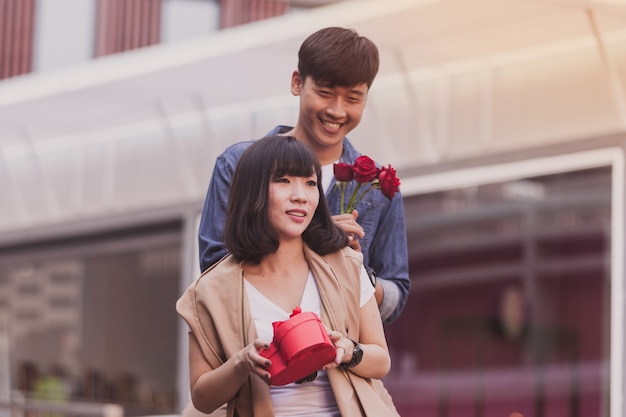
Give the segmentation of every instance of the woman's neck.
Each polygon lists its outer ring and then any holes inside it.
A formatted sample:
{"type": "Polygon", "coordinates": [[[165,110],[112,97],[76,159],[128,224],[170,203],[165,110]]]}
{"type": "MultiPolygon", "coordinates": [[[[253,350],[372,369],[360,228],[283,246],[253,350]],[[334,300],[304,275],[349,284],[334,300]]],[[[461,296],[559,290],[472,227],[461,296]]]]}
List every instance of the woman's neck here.
{"type": "Polygon", "coordinates": [[[259,269],[263,271],[283,273],[292,269],[296,265],[307,262],[304,255],[304,242],[300,239],[288,242],[282,241],[276,252],[265,256],[258,265],[259,269]]]}
{"type": "Polygon", "coordinates": [[[244,264],[244,276],[251,284],[267,298],[287,312],[292,311],[296,306],[300,305],[309,272],[309,267],[303,252],[303,244],[297,245],[289,245],[281,244],[277,252],[266,256],[257,265],[244,264]]]}

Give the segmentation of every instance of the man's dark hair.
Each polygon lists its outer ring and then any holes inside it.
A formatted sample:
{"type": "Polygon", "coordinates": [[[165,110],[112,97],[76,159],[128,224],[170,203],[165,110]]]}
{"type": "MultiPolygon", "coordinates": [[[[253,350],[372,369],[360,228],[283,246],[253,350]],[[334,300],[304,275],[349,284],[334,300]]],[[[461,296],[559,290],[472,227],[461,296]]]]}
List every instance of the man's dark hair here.
{"type": "Polygon", "coordinates": [[[331,86],[350,87],[366,83],[369,89],[379,69],[379,56],[377,47],[371,40],[358,34],[355,30],[338,27],[327,27],[312,34],[302,43],[298,55],[299,59],[298,70],[303,81],[309,76],[317,83],[331,86]]]}
{"type": "Polygon", "coordinates": [[[346,246],[348,242],[347,235],[332,222],[330,213],[321,184],[321,169],[319,161],[309,148],[292,137],[279,135],[266,137],[255,142],[242,154],[232,178],[224,230],[224,240],[226,248],[239,260],[257,263],[266,255],[276,252],[280,243],[270,222],[268,210],[269,206],[269,186],[271,181],[286,175],[301,177],[308,177],[316,173],[320,196],[319,203],[311,222],[303,234],[303,240],[314,251],[320,255],[336,252],[346,246]]]}

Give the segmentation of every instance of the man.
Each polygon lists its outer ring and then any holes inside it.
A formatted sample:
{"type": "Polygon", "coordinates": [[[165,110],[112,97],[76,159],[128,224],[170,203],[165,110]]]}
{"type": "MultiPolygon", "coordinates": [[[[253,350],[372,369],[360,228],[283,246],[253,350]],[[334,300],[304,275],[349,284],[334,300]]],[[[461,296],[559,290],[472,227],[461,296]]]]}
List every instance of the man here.
{"type": "MultiPolygon", "coordinates": [[[[296,126],[278,126],[267,135],[289,135],[306,144],[315,153],[323,167],[323,184],[332,213],[340,213],[340,193],[333,176],[333,163],[340,162],[352,164],[360,154],[345,136],[359,124],[366,104],[368,92],[379,69],[378,49],[373,42],[350,29],[331,27],[316,31],[304,41],[299,51],[298,69],[292,73],[291,93],[300,98],[299,114],[296,126]]],[[[363,252],[365,264],[369,272],[383,321],[389,323],[399,316],[407,300],[410,284],[404,214],[401,195],[397,193],[390,201],[379,192],[370,192],[357,206],[353,213],[333,215],[333,219],[351,238],[350,246],[363,252]]],[[[200,268],[203,272],[226,254],[222,234],[231,178],[239,158],[252,141],[245,141],[233,145],[217,158],[204,206],[199,231],[200,268]]],[[[351,182],[346,190],[347,195],[351,194],[355,185],[351,182]]]]}

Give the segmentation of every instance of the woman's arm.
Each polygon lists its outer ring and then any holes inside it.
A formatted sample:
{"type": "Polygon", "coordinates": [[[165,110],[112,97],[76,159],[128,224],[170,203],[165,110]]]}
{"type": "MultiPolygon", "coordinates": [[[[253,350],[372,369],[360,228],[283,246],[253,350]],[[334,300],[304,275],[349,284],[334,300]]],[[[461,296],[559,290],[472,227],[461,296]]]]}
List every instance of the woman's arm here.
{"type": "MultiPolygon", "coordinates": [[[[359,311],[359,343],[363,352],[363,356],[361,362],[357,365],[351,368],[350,371],[362,377],[369,378],[381,379],[389,372],[391,365],[391,361],[387,345],[383,327],[378,307],[375,298],[372,296],[364,306],[359,311]]],[[[338,331],[330,331],[330,337],[337,349],[337,357],[335,361],[335,365],[346,364],[350,363],[352,359],[355,346],[351,340],[342,336],[338,331]]]]}
{"type": "Polygon", "coordinates": [[[191,398],[195,408],[204,413],[210,413],[224,404],[234,397],[252,372],[269,383],[270,374],[265,368],[270,363],[257,352],[261,349],[268,348],[266,344],[258,339],[234,355],[216,369],[211,368],[204,358],[199,345],[193,333],[189,333],[189,357],[191,392],[191,398]]]}

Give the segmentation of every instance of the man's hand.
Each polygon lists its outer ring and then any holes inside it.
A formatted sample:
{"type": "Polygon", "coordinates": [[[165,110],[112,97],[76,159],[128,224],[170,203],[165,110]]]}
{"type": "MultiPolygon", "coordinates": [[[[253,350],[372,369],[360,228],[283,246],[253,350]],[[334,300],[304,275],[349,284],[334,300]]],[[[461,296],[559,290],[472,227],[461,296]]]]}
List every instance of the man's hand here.
{"type": "Polygon", "coordinates": [[[338,226],[348,235],[349,239],[349,246],[353,249],[360,252],[361,250],[359,239],[364,237],[365,234],[363,229],[356,221],[359,212],[355,210],[351,213],[342,214],[331,216],[334,223],[338,226]]]}

